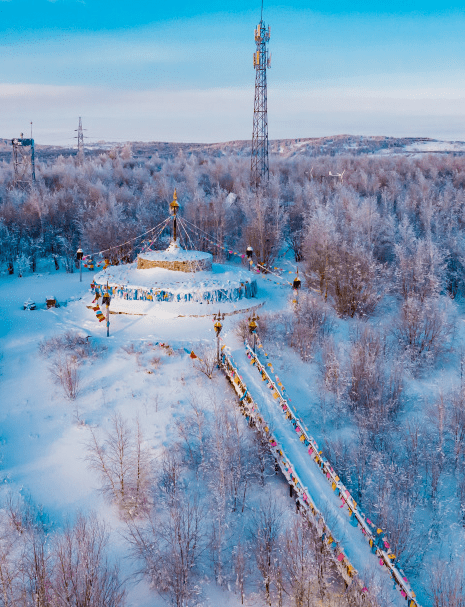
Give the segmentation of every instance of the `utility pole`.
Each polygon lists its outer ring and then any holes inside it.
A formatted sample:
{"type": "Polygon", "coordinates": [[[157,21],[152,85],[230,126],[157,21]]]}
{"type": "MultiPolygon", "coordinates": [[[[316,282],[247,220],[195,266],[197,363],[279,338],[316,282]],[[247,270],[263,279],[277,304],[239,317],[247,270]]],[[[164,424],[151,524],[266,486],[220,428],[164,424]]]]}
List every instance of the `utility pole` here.
{"type": "Polygon", "coordinates": [[[107,333],[107,337],[109,337],[110,333],[109,334],[110,325],[109,314],[109,310],[111,299],[111,297],[109,293],[109,287],[108,282],[107,280],[106,290],[103,294],[102,301],[102,305],[106,305],[106,321],[107,333]]]}
{"type": "Polygon", "coordinates": [[[249,325],[249,331],[251,335],[253,338],[253,351],[255,354],[256,350],[256,333],[258,325],[256,321],[259,320],[259,316],[257,316],[254,311],[252,315],[248,320],[249,320],[248,327],[249,325]]]}
{"type": "Polygon", "coordinates": [[[180,206],[178,202],[177,201],[177,193],[175,188],[173,196],[173,200],[170,204],[170,212],[173,216],[173,238],[172,243],[174,243],[174,246],[177,246],[177,218],[176,216],[180,206]]]}
{"type": "Polygon", "coordinates": [[[270,39],[270,28],[266,29],[263,19],[263,0],[262,0],[261,19],[254,33],[255,35],[256,51],[254,52],[253,63],[255,71],[255,88],[254,107],[251,164],[251,180],[254,188],[267,183],[269,178],[268,145],[267,95],[267,69],[270,68],[271,58],[268,54],[267,45],[270,39]]]}
{"type": "Polygon", "coordinates": [[[80,246],[79,249],[77,251],[77,260],[79,261],[80,273],[80,282],[82,282],[82,268],[83,252],[80,246]]]}
{"type": "Polygon", "coordinates": [[[224,312],[222,315],[219,310],[218,314],[214,314],[214,318],[215,322],[214,327],[217,340],[217,363],[218,369],[221,365],[220,352],[220,334],[223,326],[221,321],[224,321],[225,316],[224,312]]]}
{"type": "Polygon", "coordinates": [[[77,138],[78,150],[77,156],[79,164],[81,164],[83,160],[84,156],[84,136],[83,131],[88,129],[83,129],[82,126],[82,120],[80,116],[79,119],[78,129],[74,130],[77,131],[77,135],[73,138],[77,138]]]}

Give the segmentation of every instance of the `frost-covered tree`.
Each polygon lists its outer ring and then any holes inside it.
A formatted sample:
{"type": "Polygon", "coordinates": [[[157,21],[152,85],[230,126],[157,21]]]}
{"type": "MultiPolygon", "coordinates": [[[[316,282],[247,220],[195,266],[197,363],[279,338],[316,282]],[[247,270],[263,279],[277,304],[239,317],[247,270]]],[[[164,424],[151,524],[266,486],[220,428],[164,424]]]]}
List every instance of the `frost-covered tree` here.
{"type": "Polygon", "coordinates": [[[132,517],[144,511],[148,506],[148,496],[151,474],[149,454],[143,440],[140,424],[137,419],[135,428],[119,415],[115,414],[112,418],[112,428],[107,432],[103,441],[99,438],[95,429],[89,428],[91,436],[88,445],[88,460],[90,467],[98,473],[101,479],[101,489],[105,497],[119,506],[123,515],[132,517]]]}

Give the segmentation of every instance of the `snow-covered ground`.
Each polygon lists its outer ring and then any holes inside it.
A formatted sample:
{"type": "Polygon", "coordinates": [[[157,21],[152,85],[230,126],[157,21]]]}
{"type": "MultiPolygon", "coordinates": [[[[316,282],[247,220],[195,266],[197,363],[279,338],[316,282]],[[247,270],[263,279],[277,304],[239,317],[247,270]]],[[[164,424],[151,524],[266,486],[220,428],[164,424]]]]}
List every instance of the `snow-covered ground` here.
{"type": "MultiPolygon", "coordinates": [[[[109,427],[112,414],[118,412],[131,421],[138,416],[142,423],[145,441],[155,459],[177,439],[177,425],[185,416],[191,400],[208,390],[220,395],[230,394],[225,378],[217,373],[212,381],[206,379],[195,367],[187,352],[201,347],[202,342],[215,343],[212,316],[193,317],[114,315],[110,317],[110,338],[106,337],[105,323],[98,322],[93,311],[87,308],[92,273],[86,271],[83,284],[79,282],[79,274],[45,272],[20,278],[13,276],[0,277],[0,403],[2,499],[9,493],[30,496],[34,503],[41,504],[55,526],[60,527],[68,517],[74,517],[77,511],[96,511],[113,530],[112,543],[114,554],[124,556],[126,548],[119,534],[122,523],[115,510],[103,498],[98,489],[98,478],[89,470],[86,460],[90,424],[102,432],[109,427]],[[70,330],[76,330],[91,337],[100,350],[95,356],[84,361],[81,368],[81,390],[75,402],[65,399],[61,388],[53,382],[50,370],[54,358],[39,353],[39,342],[70,330]],[[45,298],[54,295],[61,307],[45,310],[45,298]],[[28,299],[34,300],[41,309],[23,312],[22,304],[28,299]],[[160,343],[171,345],[170,351],[160,343]]],[[[298,413],[302,416],[312,435],[321,442],[329,431],[316,389],[316,367],[302,362],[291,350],[281,350],[273,361],[298,413]]],[[[445,517],[439,528],[439,537],[426,539],[420,549],[428,551],[427,562],[442,554],[444,546],[455,555],[464,550],[464,532],[444,503],[438,507],[445,517]]],[[[290,288],[258,276],[260,301],[265,311],[277,311],[287,306],[290,288]]],[[[205,605],[223,604],[228,607],[240,604],[238,596],[218,588],[211,580],[204,583],[205,605]]],[[[142,583],[130,585],[128,605],[146,607],[165,604],[142,583]]],[[[222,337],[236,349],[235,358],[239,360],[243,353],[233,328],[242,315],[225,317],[222,337]]],[[[287,440],[279,417],[271,411],[275,428],[283,442],[287,440]]],[[[262,389],[249,368],[247,379],[259,398],[262,389]]],[[[428,605],[428,596],[411,580],[422,605],[428,605]]],[[[431,389],[439,389],[440,375],[431,378],[431,389]]],[[[459,340],[465,338],[465,324],[460,320],[459,340]]],[[[318,492],[318,483],[310,475],[307,482],[318,492]]],[[[356,558],[356,549],[347,545],[347,554],[356,558]]],[[[284,498],[286,494],[284,482],[277,482],[284,498]]],[[[289,439],[287,448],[294,454],[296,447],[289,439]]],[[[416,581],[421,585],[427,575],[424,571],[416,581]]],[[[334,498],[330,492],[322,497],[323,502],[334,498]]],[[[412,380],[408,390],[415,391],[415,384],[412,380]]],[[[349,532],[341,539],[350,542],[349,532]]]]}
{"type": "MultiPolygon", "coordinates": [[[[103,499],[95,473],[90,471],[86,459],[90,425],[102,433],[110,427],[112,414],[117,413],[131,421],[138,417],[143,428],[145,442],[156,462],[164,449],[178,440],[177,424],[186,416],[193,398],[201,399],[206,390],[217,394],[218,399],[232,396],[225,378],[217,371],[212,382],[197,370],[187,351],[196,350],[205,342],[215,346],[215,337],[211,315],[195,318],[119,315],[111,315],[110,338],[106,337],[105,323],[99,323],[93,311],[85,306],[91,296],[89,286],[93,274],[86,271],[80,284],[78,274],[46,272],[23,277],[5,276],[0,277],[0,379],[1,475],[2,481],[1,502],[10,494],[31,499],[34,504],[41,505],[55,527],[59,529],[68,519],[73,520],[77,512],[96,512],[112,531],[112,552],[121,559],[127,554],[127,547],[120,537],[123,524],[115,509],[103,499]],[[66,400],[60,386],[54,384],[50,369],[54,365],[53,355],[39,353],[39,342],[73,329],[89,336],[100,352],[82,363],[80,392],[75,401],[66,400]],[[54,295],[61,307],[46,310],[45,298],[54,295]],[[39,306],[36,311],[24,311],[21,306],[30,298],[39,306]]],[[[204,580],[205,605],[237,606],[241,602],[236,595],[218,587],[210,580],[204,580]]],[[[129,585],[128,606],[141,607],[167,604],[149,590],[145,582],[129,585]]],[[[225,338],[240,316],[234,315],[224,319],[225,338]]],[[[131,566],[123,559],[123,574],[130,574],[131,566]]],[[[282,499],[290,502],[283,490],[282,499]]],[[[256,596],[256,605],[263,604],[256,596]]]]}
{"type": "Polygon", "coordinates": [[[425,153],[446,152],[465,152],[465,143],[461,141],[420,141],[404,147],[404,152],[421,152],[425,153]]]}

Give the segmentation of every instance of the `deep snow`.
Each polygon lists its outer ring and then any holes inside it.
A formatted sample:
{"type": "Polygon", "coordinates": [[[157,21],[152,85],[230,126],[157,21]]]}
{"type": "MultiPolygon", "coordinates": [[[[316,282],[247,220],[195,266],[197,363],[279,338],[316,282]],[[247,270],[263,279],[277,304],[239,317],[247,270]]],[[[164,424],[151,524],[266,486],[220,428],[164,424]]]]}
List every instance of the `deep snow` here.
{"type": "MultiPolygon", "coordinates": [[[[45,272],[20,278],[4,275],[0,279],[0,357],[2,492],[0,499],[9,491],[29,495],[35,503],[41,504],[53,523],[59,527],[79,510],[97,512],[113,530],[112,538],[114,554],[124,555],[124,543],[118,533],[121,523],[114,509],[105,502],[98,490],[98,479],[88,468],[85,460],[88,432],[86,427],[77,423],[77,417],[101,430],[107,428],[113,411],[121,412],[128,420],[139,416],[143,423],[145,439],[155,458],[176,438],[176,421],[184,416],[192,392],[201,393],[207,381],[195,369],[184,348],[193,349],[204,339],[214,344],[212,316],[190,317],[111,315],[110,338],[105,338],[105,327],[86,306],[90,298],[89,284],[94,273],[84,272],[84,283],[79,283],[79,273],[45,272]],[[60,388],[53,383],[49,368],[53,361],[39,354],[38,345],[42,340],[69,330],[79,330],[104,348],[99,356],[84,363],[82,371],[82,390],[76,402],[66,401],[60,388]],[[42,307],[35,311],[22,311],[22,305],[29,297],[42,307]],[[59,308],[46,310],[44,304],[49,295],[55,296],[60,304],[59,308]],[[155,342],[169,343],[175,350],[174,356],[167,356],[155,342]],[[153,370],[150,361],[154,354],[162,359],[161,370],[153,370]],[[131,353],[130,345],[135,343],[135,352],[131,353]]],[[[286,349],[276,353],[273,362],[295,406],[316,440],[320,442],[327,431],[316,389],[316,366],[302,363],[295,353],[286,349]]],[[[444,518],[440,523],[438,539],[425,538],[425,543],[419,549],[428,551],[426,563],[448,553],[461,554],[464,548],[464,531],[449,508],[446,490],[445,501],[438,507],[444,518]]],[[[264,310],[278,311],[287,305],[290,288],[258,277],[260,302],[266,301],[264,310]]],[[[427,392],[439,391],[442,383],[451,384],[457,377],[442,370],[436,373],[421,385],[413,380],[407,385],[407,392],[414,403],[427,392]]],[[[163,600],[149,592],[144,582],[130,587],[128,604],[141,607],[165,604],[163,600]]],[[[206,604],[238,605],[239,598],[205,582],[206,604]]],[[[232,330],[240,315],[225,317],[222,338],[236,350],[235,359],[244,356],[237,338],[232,330]]],[[[428,606],[428,598],[422,589],[428,573],[421,571],[418,580],[410,580],[423,606],[428,606]]],[[[229,394],[225,379],[219,373],[210,384],[219,394],[229,394]]],[[[461,316],[457,340],[465,339],[465,326],[461,316]]],[[[253,377],[247,378],[259,398],[261,389],[253,377]]],[[[308,471],[308,483],[318,492],[318,484],[308,471]]],[[[282,432],[279,419],[273,417],[276,430],[282,432]]],[[[322,491],[323,502],[333,498],[322,491]]],[[[288,448],[292,454],[295,448],[290,441],[288,448]]]]}

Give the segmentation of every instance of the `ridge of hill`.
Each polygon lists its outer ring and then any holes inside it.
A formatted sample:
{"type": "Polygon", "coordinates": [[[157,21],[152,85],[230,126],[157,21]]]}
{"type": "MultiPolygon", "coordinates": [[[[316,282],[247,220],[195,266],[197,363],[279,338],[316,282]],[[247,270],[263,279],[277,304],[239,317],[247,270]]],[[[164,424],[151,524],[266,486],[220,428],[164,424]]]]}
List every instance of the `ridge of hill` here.
{"type": "MultiPolygon", "coordinates": [[[[316,138],[299,138],[270,140],[270,156],[285,158],[300,156],[314,157],[323,156],[374,154],[378,155],[439,153],[444,154],[465,154],[465,141],[447,141],[421,137],[356,136],[354,135],[342,134],[316,138]]],[[[138,141],[122,143],[102,141],[84,144],[87,155],[96,155],[129,145],[135,158],[150,158],[155,155],[164,158],[175,157],[182,153],[187,156],[206,154],[217,158],[228,155],[251,156],[251,140],[235,140],[230,142],[207,143],[143,142],[138,141]]],[[[48,145],[42,145],[36,141],[36,156],[39,161],[53,160],[60,155],[75,155],[77,151],[76,147],[68,147],[48,145]]],[[[10,162],[12,149],[10,139],[0,138],[0,160],[10,162]]]]}

